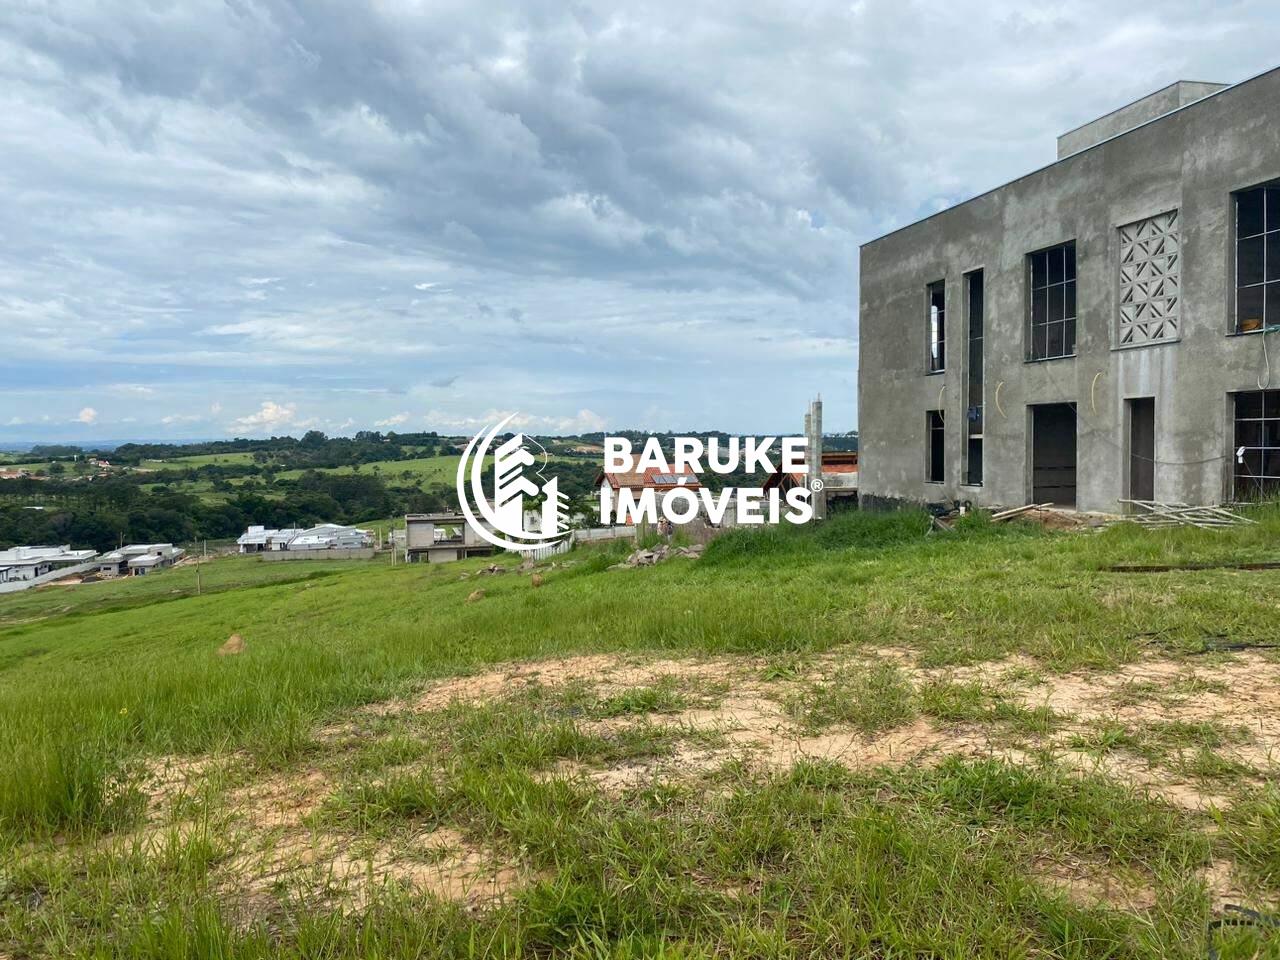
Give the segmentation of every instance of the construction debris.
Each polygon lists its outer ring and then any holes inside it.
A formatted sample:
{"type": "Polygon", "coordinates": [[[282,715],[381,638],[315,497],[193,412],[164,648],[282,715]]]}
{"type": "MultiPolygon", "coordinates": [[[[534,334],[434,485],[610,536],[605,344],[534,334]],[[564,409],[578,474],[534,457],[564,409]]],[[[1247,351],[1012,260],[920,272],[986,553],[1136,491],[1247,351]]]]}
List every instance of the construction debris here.
{"type": "Polygon", "coordinates": [[[1054,504],[1050,502],[1039,504],[1029,504],[1000,511],[992,514],[990,519],[994,522],[1003,522],[1020,516],[1033,510],[1042,511],[1053,509],[1054,504]]]}
{"type": "Polygon", "coordinates": [[[1206,529],[1210,529],[1253,524],[1258,522],[1219,506],[1192,506],[1185,503],[1122,499],[1118,502],[1138,508],[1139,512],[1122,519],[1147,527],[1158,528],[1181,526],[1190,526],[1206,529]]]}
{"type": "Polygon", "coordinates": [[[685,547],[673,547],[667,544],[661,544],[651,549],[638,549],[628,556],[626,560],[611,566],[610,569],[625,569],[646,566],[651,566],[673,557],[683,557],[691,559],[696,559],[702,555],[705,544],[696,544],[685,547]]]}

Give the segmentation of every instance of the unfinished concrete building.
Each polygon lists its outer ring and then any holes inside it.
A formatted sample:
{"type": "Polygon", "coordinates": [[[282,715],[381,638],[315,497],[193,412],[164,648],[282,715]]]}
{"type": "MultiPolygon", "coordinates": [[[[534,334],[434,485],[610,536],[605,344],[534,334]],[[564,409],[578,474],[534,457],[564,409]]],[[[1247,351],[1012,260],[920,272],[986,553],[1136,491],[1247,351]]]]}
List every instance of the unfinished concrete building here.
{"type": "Polygon", "coordinates": [[[868,243],[861,248],[859,395],[860,491],[863,505],[966,499],[981,507],[1050,502],[1084,510],[1122,512],[1126,498],[1206,504],[1280,494],[1280,338],[1268,335],[1280,331],[1280,73],[1279,68],[1233,86],[1180,82],[1059,137],[1056,163],[868,243]]]}

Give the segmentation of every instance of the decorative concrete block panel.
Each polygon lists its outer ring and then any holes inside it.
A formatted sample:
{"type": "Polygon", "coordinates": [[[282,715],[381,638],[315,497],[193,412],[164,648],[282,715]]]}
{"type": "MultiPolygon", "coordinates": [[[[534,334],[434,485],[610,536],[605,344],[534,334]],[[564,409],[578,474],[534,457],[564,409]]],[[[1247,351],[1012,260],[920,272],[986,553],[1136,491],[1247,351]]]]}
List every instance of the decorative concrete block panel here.
{"type": "Polygon", "coordinates": [[[1118,340],[1121,347],[1175,339],[1179,336],[1180,298],[1180,263],[1178,211],[1173,210],[1120,227],[1120,264],[1118,340]]]}

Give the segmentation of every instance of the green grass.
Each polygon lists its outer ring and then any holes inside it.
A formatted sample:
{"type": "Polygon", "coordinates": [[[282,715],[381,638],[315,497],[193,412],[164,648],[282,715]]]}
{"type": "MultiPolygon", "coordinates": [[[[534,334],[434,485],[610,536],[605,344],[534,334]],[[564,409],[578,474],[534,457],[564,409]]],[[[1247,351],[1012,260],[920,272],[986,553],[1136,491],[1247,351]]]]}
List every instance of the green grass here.
{"type": "Polygon", "coordinates": [[[144,460],[139,464],[140,468],[159,471],[184,470],[212,464],[224,466],[241,466],[254,463],[253,452],[247,451],[232,451],[227,453],[181,456],[159,460],[144,460]]]}
{"type": "MultiPolygon", "coordinates": [[[[578,551],[533,590],[527,577],[485,577],[483,600],[467,603],[482,561],[436,566],[269,564],[239,557],[205,565],[201,597],[187,568],[120,583],[0,597],[0,851],[37,851],[0,875],[0,953],[117,956],[563,956],[1200,957],[1208,911],[1196,872],[1216,849],[1246,866],[1263,891],[1280,888],[1275,792],[1260,792],[1225,813],[1220,837],[1207,839],[1197,819],[1112,782],[1044,767],[949,761],[935,768],[857,773],[813,762],[773,774],[725,764],[709,790],[645,787],[614,797],[554,771],[557,763],[623,764],[672,755],[686,735],[649,721],[692,703],[690,692],[663,681],[599,697],[534,690],[514,700],[453,707],[339,755],[316,732],[361,704],[406,695],[425,680],[462,674],[499,661],[593,651],[756,654],[769,658],[763,672],[795,684],[814,655],[840,645],[910,648],[926,666],[963,665],[1022,652],[1048,671],[1113,667],[1144,655],[1193,655],[1210,635],[1244,643],[1276,641],[1280,580],[1275,573],[1208,570],[1138,576],[1108,573],[1109,564],[1274,558],[1280,514],[1267,510],[1258,527],[1216,532],[1109,529],[1097,534],[1048,535],[1033,526],[967,523],[952,536],[927,536],[921,514],[837,517],[818,529],[736,532],[713,542],[703,560],[609,571],[621,548],[578,551]],[[511,902],[482,915],[389,889],[357,917],[318,902],[245,923],[227,915],[212,879],[234,856],[217,829],[176,839],[149,855],[122,846],[141,813],[141,764],[147,756],[208,754],[237,757],[257,771],[329,766],[338,782],[318,819],[353,834],[449,824],[528,867],[532,879],[511,902]],[[1075,902],[1035,879],[1044,857],[1097,863],[1139,878],[1160,906],[1147,915],[1075,902]],[[246,653],[221,659],[214,652],[233,631],[245,637],[246,653]],[[86,854],[68,863],[64,843],[82,843],[86,854]]],[[[999,691],[944,680],[914,691],[891,665],[799,684],[793,709],[808,727],[847,723],[870,734],[924,715],[943,723],[998,722],[1047,731],[1057,718],[1017,708],[999,691]]],[[[1170,725],[1144,736],[1201,764],[1233,731],[1170,725]]],[[[1130,749],[1122,731],[1091,747],[1130,749]]]]}
{"type": "MultiPolygon", "coordinates": [[[[74,587],[50,587],[0,596],[0,630],[22,627],[37,622],[132,609],[197,596],[197,589],[206,594],[264,586],[301,583],[322,577],[351,572],[353,564],[361,567],[389,562],[386,557],[371,561],[319,561],[267,563],[255,556],[232,556],[203,561],[198,571],[190,564],[157,571],[144,577],[110,579],[74,587]]],[[[23,656],[32,656],[30,646],[18,644],[10,645],[4,640],[8,632],[0,635],[0,671],[4,671],[7,652],[23,650],[23,656]]]]}

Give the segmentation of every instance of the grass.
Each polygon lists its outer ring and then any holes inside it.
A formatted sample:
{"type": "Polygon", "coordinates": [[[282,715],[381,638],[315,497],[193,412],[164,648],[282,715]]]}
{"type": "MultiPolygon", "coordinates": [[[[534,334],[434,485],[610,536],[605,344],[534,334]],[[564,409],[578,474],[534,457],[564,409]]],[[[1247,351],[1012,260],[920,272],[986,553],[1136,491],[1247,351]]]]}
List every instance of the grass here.
{"type": "MultiPolygon", "coordinates": [[[[618,549],[577,550],[535,590],[524,576],[484,577],[484,599],[467,603],[483,561],[437,566],[266,564],[238,557],[205,565],[200,597],[185,567],[133,581],[0,598],[0,853],[24,851],[13,867],[0,868],[0,954],[227,957],[306,956],[688,956],[1189,957],[1202,955],[1208,908],[1197,873],[1215,855],[1231,856],[1264,892],[1280,888],[1275,790],[1248,788],[1210,839],[1199,818],[1117,783],[1040,764],[950,760],[933,767],[858,772],[811,760],[774,772],[728,763],[683,787],[648,783],[613,796],[558,770],[561,763],[627,766],[656,756],[675,761],[693,734],[654,721],[702,702],[702,695],[665,679],[600,694],[532,688],[517,698],[454,706],[423,719],[384,722],[337,745],[317,732],[365,703],[406,696],[423,681],[473,672],[495,662],[578,652],[744,653],[766,658],[760,675],[793,687],[789,708],[807,730],[841,724],[871,735],[922,716],[941,724],[1000,723],[1022,732],[1052,730],[1061,720],[978,683],[942,679],[915,689],[891,663],[807,681],[806,666],[834,647],[911,649],[925,666],[962,666],[1021,652],[1043,672],[1111,668],[1139,657],[1191,655],[1211,635],[1245,643],[1275,640],[1280,581],[1270,572],[1199,570],[1142,576],[1107,573],[1109,564],[1273,558],[1280,514],[1265,510],[1258,527],[1218,532],[1113,528],[1096,534],[1049,535],[1032,526],[967,523],[952,536],[927,536],[921,514],[836,517],[819,529],[736,532],[714,541],[701,561],[613,571],[618,549]],[[354,914],[326,900],[278,899],[262,918],[229,914],[226,871],[238,852],[218,821],[135,850],[148,757],[229,756],[256,772],[323,769],[333,782],[314,822],[366,842],[446,825],[526,871],[514,898],[483,914],[388,888],[354,914]],[[1100,864],[1140,883],[1159,907],[1143,915],[1067,897],[1038,879],[1044,860],[1100,864]],[[224,659],[214,653],[231,632],[245,637],[246,653],[224,659]]],[[[1181,752],[1206,770],[1238,731],[1172,724],[1136,731],[1101,729],[1087,749],[1181,752]]],[[[1222,956],[1244,956],[1258,944],[1239,932],[1222,956]]],[[[1234,785],[1243,771],[1208,771],[1234,785]]],[[[1134,686],[1134,701],[1162,695],[1134,686]]]]}

